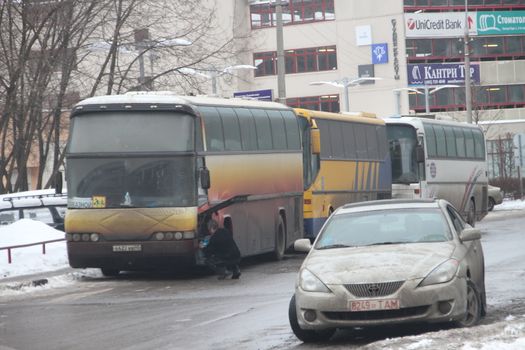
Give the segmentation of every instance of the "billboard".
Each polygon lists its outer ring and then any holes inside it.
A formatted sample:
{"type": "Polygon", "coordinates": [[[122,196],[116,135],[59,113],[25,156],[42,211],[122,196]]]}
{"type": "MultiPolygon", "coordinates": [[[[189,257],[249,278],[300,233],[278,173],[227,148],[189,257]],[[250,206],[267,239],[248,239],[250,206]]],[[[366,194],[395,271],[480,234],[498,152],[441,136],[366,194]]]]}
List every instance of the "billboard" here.
{"type": "MultiPolygon", "coordinates": [[[[405,22],[405,32],[407,38],[447,37],[460,37],[465,35],[465,23],[466,17],[464,12],[451,12],[429,13],[421,12],[423,13],[406,13],[404,18],[405,22]]],[[[468,12],[468,21],[469,35],[477,35],[477,19],[476,12],[468,12]]]]}
{"type": "Polygon", "coordinates": [[[248,91],[238,92],[234,92],[233,96],[237,98],[242,98],[258,100],[263,101],[273,101],[273,93],[272,89],[267,89],[263,90],[248,91]]]}
{"type": "MultiPolygon", "coordinates": [[[[465,81],[465,67],[463,63],[442,63],[438,64],[407,64],[408,84],[410,86],[436,86],[448,84],[464,85],[465,81]]],[[[479,65],[473,65],[470,66],[471,76],[471,82],[475,84],[480,84],[480,72],[479,65]]]]}
{"type": "Polygon", "coordinates": [[[497,11],[493,12],[479,11],[477,14],[477,29],[478,35],[502,35],[525,34],[525,11],[497,11]]]}

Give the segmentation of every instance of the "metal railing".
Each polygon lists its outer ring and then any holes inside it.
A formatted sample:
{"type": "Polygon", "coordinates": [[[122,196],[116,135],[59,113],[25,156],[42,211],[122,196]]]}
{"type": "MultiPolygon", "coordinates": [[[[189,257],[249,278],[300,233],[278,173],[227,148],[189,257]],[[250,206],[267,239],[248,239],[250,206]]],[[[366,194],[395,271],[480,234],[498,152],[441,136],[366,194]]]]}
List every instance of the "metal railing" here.
{"type": "Polygon", "coordinates": [[[5,250],[7,251],[8,259],[8,263],[11,264],[12,262],[12,251],[13,249],[22,248],[39,245],[42,245],[42,254],[45,255],[46,253],[46,244],[54,243],[56,242],[65,241],[65,238],[61,238],[63,239],[58,239],[39,242],[20,245],[11,246],[7,247],[0,247],[0,252],[1,250],[5,250]]]}

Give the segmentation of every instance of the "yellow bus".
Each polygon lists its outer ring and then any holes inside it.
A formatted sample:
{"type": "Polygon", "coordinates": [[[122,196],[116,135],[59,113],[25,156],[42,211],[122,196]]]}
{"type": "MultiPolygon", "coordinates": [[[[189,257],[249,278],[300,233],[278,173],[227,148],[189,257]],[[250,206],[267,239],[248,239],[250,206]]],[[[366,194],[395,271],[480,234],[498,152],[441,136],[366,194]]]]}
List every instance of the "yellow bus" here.
{"type": "MultiPolygon", "coordinates": [[[[305,237],[313,240],[328,217],[335,209],[343,204],[362,201],[391,198],[391,166],[387,143],[385,122],[373,114],[361,112],[340,114],[301,109],[295,109],[297,116],[302,120],[303,130],[314,129],[318,128],[320,135],[320,154],[315,152],[305,152],[305,157],[311,157],[304,160],[305,183],[304,202],[304,223],[305,237]]],[[[309,137],[310,132],[305,132],[303,136],[305,140],[309,137]]]]}
{"type": "Polygon", "coordinates": [[[65,225],[69,263],[74,268],[100,267],[104,275],[115,275],[124,270],[162,268],[203,263],[198,244],[203,238],[201,227],[211,215],[222,225],[230,229],[243,256],[272,252],[276,259],[281,259],[286,249],[298,238],[302,237],[303,151],[299,121],[292,109],[279,103],[202,97],[181,97],[166,93],[129,93],[124,95],[94,97],[81,102],[72,110],[69,140],[66,151],[68,207],[65,225]]]}

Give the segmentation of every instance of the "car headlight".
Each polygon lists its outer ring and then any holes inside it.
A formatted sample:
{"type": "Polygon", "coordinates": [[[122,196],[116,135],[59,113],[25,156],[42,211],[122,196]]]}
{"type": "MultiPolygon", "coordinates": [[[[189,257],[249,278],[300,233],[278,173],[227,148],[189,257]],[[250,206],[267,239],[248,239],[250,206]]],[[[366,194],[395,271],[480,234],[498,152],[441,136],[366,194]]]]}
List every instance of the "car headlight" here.
{"type": "Polygon", "coordinates": [[[305,291],[312,292],[319,292],[330,293],[331,291],[327,288],[325,284],[319,280],[316,276],[307,269],[303,269],[300,273],[299,280],[299,287],[305,291]]]}
{"type": "Polygon", "coordinates": [[[459,262],[454,259],[449,259],[444,262],[438,266],[427,275],[420,284],[419,286],[425,286],[449,282],[456,274],[459,266],[459,262]]]}

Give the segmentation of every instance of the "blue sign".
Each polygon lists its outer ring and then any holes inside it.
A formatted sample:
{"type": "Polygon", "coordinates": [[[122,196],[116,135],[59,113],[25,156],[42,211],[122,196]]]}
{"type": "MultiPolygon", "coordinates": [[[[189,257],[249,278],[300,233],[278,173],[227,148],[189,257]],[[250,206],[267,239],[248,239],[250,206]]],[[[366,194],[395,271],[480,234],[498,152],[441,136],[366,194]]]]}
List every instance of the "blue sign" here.
{"type": "Polygon", "coordinates": [[[272,89],[267,89],[265,90],[246,91],[242,92],[234,92],[233,96],[237,98],[256,99],[254,100],[269,101],[269,102],[273,101],[273,96],[272,89]]]}
{"type": "Polygon", "coordinates": [[[372,59],[372,63],[375,64],[383,64],[388,63],[388,47],[387,43],[384,43],[380,44],[373,44],[371,47],[372,59]]]}
{"type": "MultiPolygon", "coordinates": [[[[465,67],[463,63],[441,63],[437,64],[407,64],[408,74],[408,85],[417,86],[434,86],[450,84],[455,84],[464,85],[465,81],[465,67]]],[[[479,65],[473,63],[470,67],[471,82],[475,84],[480,84],[480,72],[479,65]]]]}

